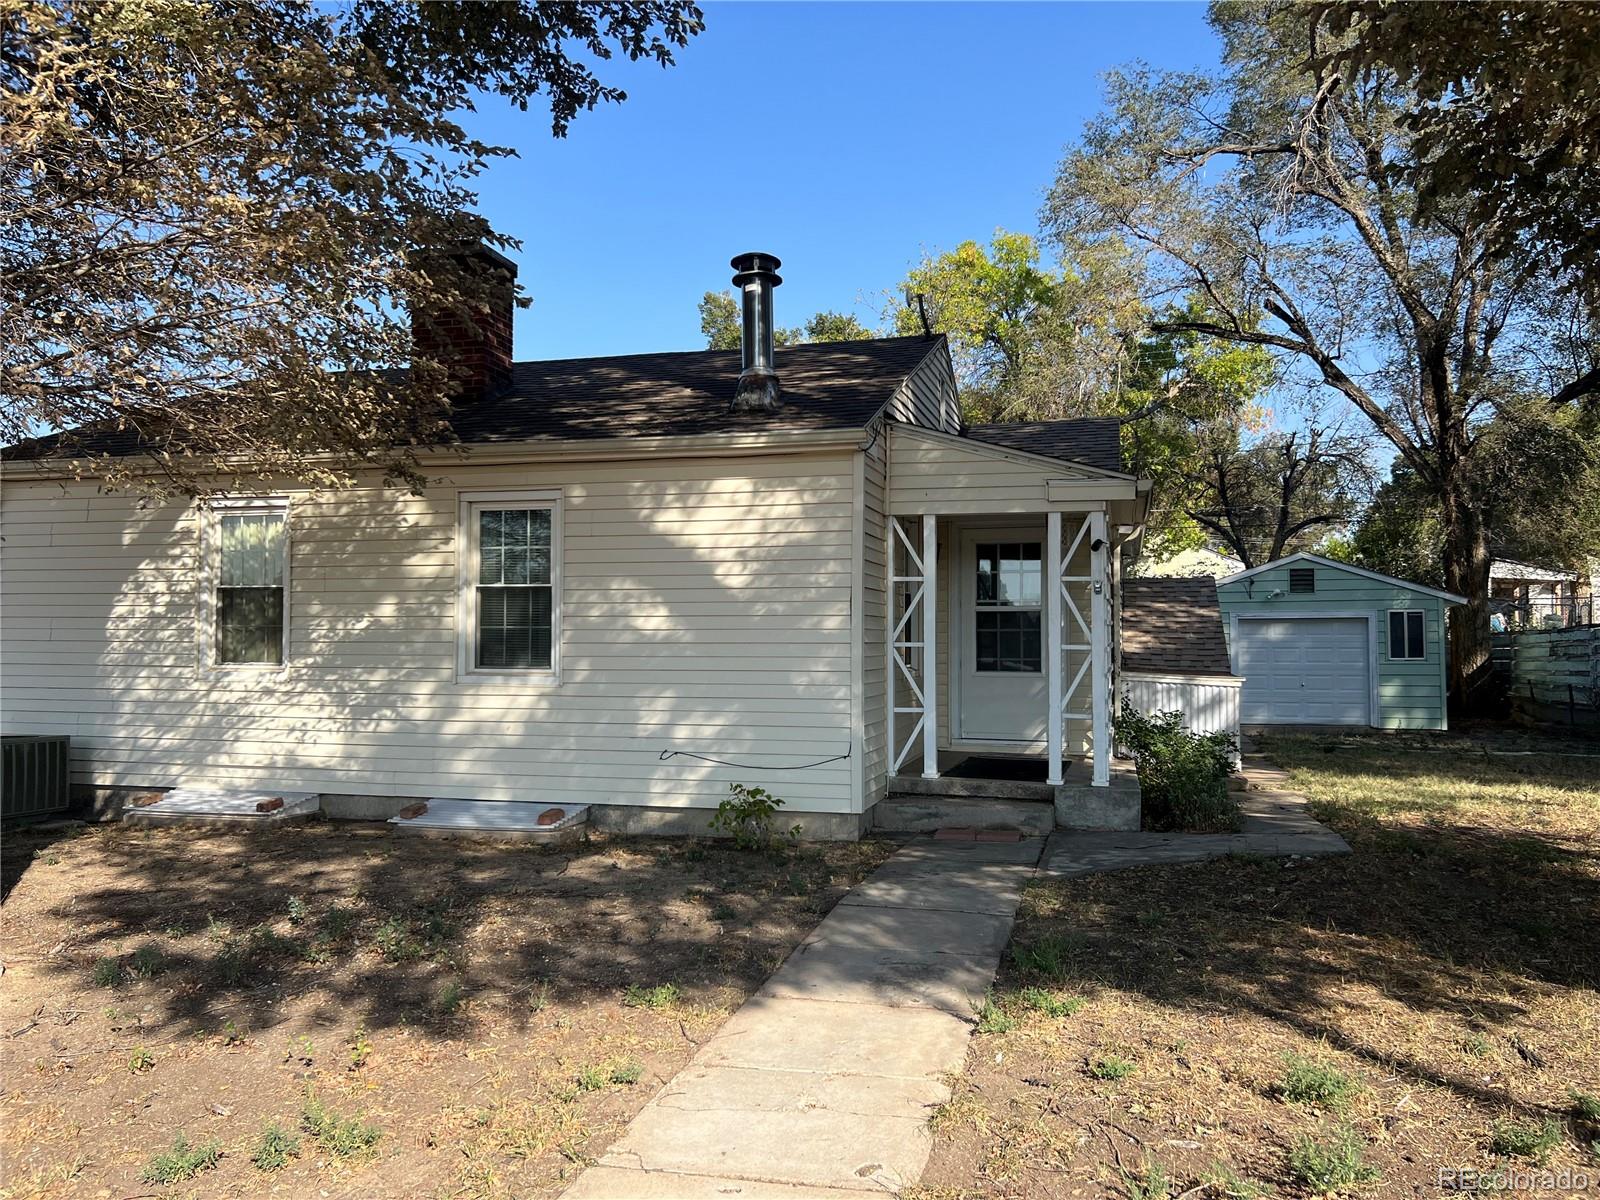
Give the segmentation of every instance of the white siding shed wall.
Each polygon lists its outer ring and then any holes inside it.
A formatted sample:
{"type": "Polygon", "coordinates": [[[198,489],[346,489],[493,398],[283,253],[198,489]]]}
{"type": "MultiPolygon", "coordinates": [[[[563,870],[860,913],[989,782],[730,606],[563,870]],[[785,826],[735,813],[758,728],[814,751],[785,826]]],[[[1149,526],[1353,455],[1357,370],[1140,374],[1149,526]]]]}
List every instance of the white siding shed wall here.
{"type": "Polygon", "coordinates": [[[844,753],[852,741],[851,702],[854,463],[845,453],[453,468],[420,498],[374,486],[341,493],[291,493],[290,664],[279,672],[207,668],[197,634],[197,513],[183,504],[144,508],[132,497],[99,493],[93,484],[4,482],[4,567],[0,582],[3,723],[7,732],[71,734],[76,784],[159,786],[183,781],[341,793],[702,807],[718,804],[731,781],[760,782],[798,811],[854,812],[851,763],[753,772],[660,755],[672,749],[778,768],[844,753]],[[457,675],[456,628],[458,493],[466,489],[561,489],[564,507],[564,580],[560,686],[457,675]]]}

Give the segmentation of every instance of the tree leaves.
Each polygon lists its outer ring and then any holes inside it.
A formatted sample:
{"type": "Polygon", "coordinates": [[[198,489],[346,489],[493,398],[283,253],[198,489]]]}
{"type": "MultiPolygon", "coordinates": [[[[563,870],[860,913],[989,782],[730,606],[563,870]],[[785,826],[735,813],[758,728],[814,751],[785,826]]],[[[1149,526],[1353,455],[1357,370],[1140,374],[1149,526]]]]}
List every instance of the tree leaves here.
{"type": "Polygon", "coordinates": [[[415,448],[449,439],[450,364],[414,352],[406,308],[468,316],[494,299],[495,280],[446,254],[420,267],[414,251],[480,242],[510,247],[472,213],[474,177],[509,150],[470,139],[452,117],[485,90],[521,103],[543,96],[559,135],[576,112],[623,98],[578,55],[662,62],[700,28],[700,10],[685,2],[435,5],[370,0],[340,9],[294,0],[147,5],[114,1],[66,6],[27,0],[0,0],[0,258],[0,439],[86,426],[78,469],[194,492],[228,485],[204,474],[222,462],[241,478],[286,474],[334,485],[364,464],[416,483],[415,448]],[[146,458],[106,457],[93,448],[146,446],[146,458]]]}

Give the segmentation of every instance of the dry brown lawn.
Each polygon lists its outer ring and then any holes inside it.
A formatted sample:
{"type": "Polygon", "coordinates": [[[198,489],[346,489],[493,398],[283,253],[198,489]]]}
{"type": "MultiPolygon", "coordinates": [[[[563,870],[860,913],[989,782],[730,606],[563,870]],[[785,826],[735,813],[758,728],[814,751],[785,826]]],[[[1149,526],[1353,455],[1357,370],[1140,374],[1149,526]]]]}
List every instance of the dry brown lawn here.
{"type": "Polygon", "coordinates": [[[616,839],[564,851],[402,838],[364,827],[315,826],[274,832],[218,834],[97,828],[70,837],[8,836],[0,992],[4,1146],[0,1196],[546,1197],[558,1193],[849,888],[889,853],[883,844],[806,847],[776,858],[710,843],[616,839]],[[142,1177],[181,1134],[196,1160],[221,1155],[197,1175],[167,1186],[142,1177]],[[295,1150],[276,1170],[251,1161],[274,1124],[295,1150]]]}
{"type": "Polygon", "coordinates": [[[1446,738],[1275,739],[1264,746],[1354,848],[1352,856],[1311,861],[1237,860],[1137,870],[1036,885],[1026,895],[1009,958],[952,1100],[935,1118],[936,1150],[917,1200],[975,1197],[1151,1197],[1304,1196],[1340,1190],[1376,1196],[1440,1196],[1440,1170],[1552,1171],[1546,1196],[1573,1194],[1559,1172],[1581,1172],[1600,1185],[1600,757],[1555,757],[1554,750],[1600,756],[1600,746],[1485,733],[1446,738]],[[1347,1151],[1321,1175],[1312,1148],[1347,1151]]]}

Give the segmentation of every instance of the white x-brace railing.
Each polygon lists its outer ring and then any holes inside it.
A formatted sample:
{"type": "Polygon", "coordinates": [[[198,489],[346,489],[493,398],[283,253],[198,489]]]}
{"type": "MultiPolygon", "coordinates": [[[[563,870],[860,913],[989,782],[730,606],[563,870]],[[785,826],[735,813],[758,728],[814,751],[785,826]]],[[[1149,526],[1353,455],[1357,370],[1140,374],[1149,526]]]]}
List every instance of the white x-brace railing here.
{"type": "MultiPolygon", "coordinates": [[[[1046,739],[1049,783],[1062,783],[1061,764],[1065,724],[1074,721],[1086,722],[1094,786],[1109,783],[1110,731],[1110,584],[1106,513],[1099,511],[1086,512],[1068,547],[1063,545],[1061,511],[1047,513],[1045,578],[1056,582],[1045,590],[1045,657],[1047,680],[1046,739]],[[1069,574],[1086,540],[1090,549],[1088,574],[1069,574]],[[1075,586],[1088,593],[1088,616],[1072,593],[1075,586]]],[[[889,594],[888,679],[888,735],[891,774],[897,774],[920,742],[924,777],[937,778],[937,533],[934,515],[917,518],[891,516],[888,521],[889,594]],[[920,537],[914,537],[908,526],[913,519],[920,522],[920,537]],[[905,588],[904,610],[896,613],[905,588]],[[897,570],[903,554],[905,571],[897,570]]]]}

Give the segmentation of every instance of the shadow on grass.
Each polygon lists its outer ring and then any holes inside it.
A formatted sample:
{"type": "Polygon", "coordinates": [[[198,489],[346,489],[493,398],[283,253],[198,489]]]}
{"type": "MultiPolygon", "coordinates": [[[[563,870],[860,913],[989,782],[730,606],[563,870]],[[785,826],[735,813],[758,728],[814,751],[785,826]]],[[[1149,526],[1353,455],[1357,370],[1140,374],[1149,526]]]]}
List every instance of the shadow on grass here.
{"type": "Polygon", "coordinates": [[[7,914],[13,937],[40,939],[31,948],[52,986],[78,992],[116,974],[116,987],[139,987],[158,1018],[213,1030],[229,1020],[254,1033],[277,1024],[293,1000],[298,1018],[375,1031],[403,1023],[441,1033],[471,1028],[473,1001],[489,1000],[521,1028],[543,1004],[619,997],[629,985],[679,984],[690,998],[724,988],[750,991],[838,899],[855,860],[869,861],[867,847],[803,848],[780,858],[705,843],[620,839],[560,850],[412,838],[356,829],[314,826],[299,830],[198,834],[182,830],[98,830],[57,865],[24,869],[71,872],[71,877],[24,890],[7,914]],[[69,952],[50,956],[46,943],[67,936],[69,952]]]}
{"type": "MultiPolygon", "coordinates": [[[[1037,886],[1026,898],[1014,938],[1018,945],[1057,938],[1069,949],[1068,985],[1108,987],[1141,994],[1161,1005],[1193,1011],[1261,1017],[1381,1066],[1492,1107],[1505,1107],[1507,1090],[1484,1084],[1482,1070],[1417,1060],[1363,1031],[1364,1013],[1350,1008],[1349,984],[1368,985],[1424,1022],[1444,1016],[1452,1027],[1501,1035],[1536,1066],[1542,1056],[1522,1038],[1545,1039],[1547,1052],[1559,1049],[1560,1031],[1526,1029],[1527,1000],[1565,990],[1600,988],[1600,818],[1573,775],[1557,769],[1555,788],[1574,787],[1572,820],[1517,827],[1512,809],[1501,824],[1473,823],[1447,803],[1407,805],[1405,796],[1420,783],[1463,790],[1522,778],[1551,785],[1550,765],[1515,759],[1510,766],[1381,750],[1348,759],[1352,771],[1375,773],[1388,800],[1362,804],[1348,798],[1317,806],[1353,845],[1351,856],[1314,860],[1287,868],[1278,860],[1226,860],[1189,866],[1148,868],[1037,886]],[[1414,823],[1383,819],[1385,809],[1420,818],[1414,823]]],[[[1008,965],[1004,986],[1016,988],[1032,981],[1008,965]]]]}

